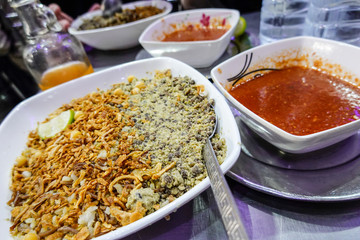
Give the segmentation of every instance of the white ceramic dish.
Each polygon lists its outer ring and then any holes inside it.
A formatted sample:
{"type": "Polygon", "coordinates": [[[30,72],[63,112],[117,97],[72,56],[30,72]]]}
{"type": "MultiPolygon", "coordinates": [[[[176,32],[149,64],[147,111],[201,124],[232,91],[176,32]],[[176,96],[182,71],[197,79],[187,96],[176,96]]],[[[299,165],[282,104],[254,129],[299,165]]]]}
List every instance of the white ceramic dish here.
{"type": "Polygon", "coordinates": [[[237,10],[227,9],[199,9],[195,10],[189,10],[170,14],[156,21],[147,27],[145,31],[141,35],[139,39],[140,44],[154,57],[163,56],[173,57],[190,65],[197,68],[206,67],[210,66],[213,63],[223,54],[231,39],[231,38],[239,19],[239,13],[237,10]],[[165,42],[159,40],[164,32],[169,32],[170,24],[200,23],[200,21],[203,17],[203,14],[210,17],[210,19],[217,18],[225,19],[230,26],[229,30],[222,36],[219,39],[206,41],[165,42]]]}
{"type": "MultiPolygon", "coordinates": [[[[243,75],[255,70],[263,68],[278,68],[282,63],[286,63],[286,66],[298,65],[311,67],[315,65],[328,72],[333,73],[355,84],[359,85],[360,70],[357,59],[360,54],[360,48],[350,45],[324,39],[309,37],[296,37],[257,47],[244,52],[231,58],[215,67],[211,71],[211,75],[217,87],[236,109],[240,111],[242,119],[249,127],[266,140],[282,150],[291,153],[303,153],[312,151],[326,147],[338,142],[356,133],[360,128],[360,119],[347,124],[313,134],[302,136],[293,135],[284,131],[263,119],[242,105],[226,91],[231,88],[232,82],[226,80],[236,75],[243,69],[243,75]]],[[[247,76],[249,78],[261,72],[256,72],[247,76]]]]}
{"type": "MultiPolygon", "coordinates": [[[[34,96],[22,102],[12,110],[4,120],[0,126],[0,159],[2,159],[0,174],[2,182],[1,186],[0,207],[0,231],[9,238],[10,216],[10,209],[6,204],[9,200],[11,196],[9,188],[10,172],[16,158],[25,148],[28,134],[32,130],[36,128],[37,122],[42,121],[52,112],[63,104],[68,103],[71,99],[81,97],[98,89],[108,89],[112,84],[127,80],[128,75],[134,75],[137,77],[151,77],[155,70],[160,70],[171,69],[173,76],[189,76],[198,83],[204,85],[210,97],[215,100],[215,110],[219,118],[219,132],[226,141],[227,149],[227,156],[220,168],[224,173],[228,171],[236,161],[240,153],[240,136],[237,130],[237,125],[229,107],[220,92],[200,73],[186,64],[171,58],[153,58],[129,63],[117,66],[85,76],[76,80],[65,83],[34,96]]],[[[113,239],[119,239],[137,231],[149,225],[171,213],[198,195],[210,186],[209,178],[206,178],[192,189],[174,201],[155,212],[135,222],[97,238],[97,240],[104,239],[108,240],[113,239]]]]}
{"type": "Polygon", "coordinates": [[[152,1],[138,1],[130,3],[124,4],[123,9],[127,8],[132,9],[136,6],[148,6],[150,5],[155,6],[161,9],[166,9],[162,13],[143,19],[129,23],[124,24],[116,26],[102,28],[91,30],[78,30],[78,28],[82,23],[84,19],[88,19],[102,14],[101,10],[86,13],[77,18],[72,24],[69,29],[69,33],[73,35],[83,42],[95,48],[102,50],[107,50],[124,49],[129,48],[135,46],[139,44],[138,39],[140,35],[149,24],[171,12],[172,6],[169,2],[165,1],[156,0],[152,1]]]}

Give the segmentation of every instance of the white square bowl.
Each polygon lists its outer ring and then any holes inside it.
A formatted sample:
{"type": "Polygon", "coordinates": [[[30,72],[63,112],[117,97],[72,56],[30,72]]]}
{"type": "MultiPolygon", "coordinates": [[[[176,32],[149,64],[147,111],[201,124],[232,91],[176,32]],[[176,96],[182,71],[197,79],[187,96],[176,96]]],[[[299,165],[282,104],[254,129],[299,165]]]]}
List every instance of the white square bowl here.
{"type": "Polygon", "coordinates": [[[200,9],[184,11],[170,14],[156,21],[147,27],[140,37],[139,41],[146,51],[155,57],[163,56],[172,57],[197,68],[208,67],[214,63],[224,52],[230,41],[236,26],[239,20],[239,13],[237,10],[227,9],[212,9],[200,9]],[[230,27],[226,33],[216,40],[198,41],[170,42],[164,42],[160,40],[164,32],[169,32],[169,25],[182,23],[185,25],[199,23],[203,17],[203,13],[211,18],[225,18],[230,27]]]}
{"type": "MultiPolygon", "coordinates": [[[[240,137],[234,117],[225,99],[222,95],[201,73],[187,65],[175,59],[163,57],[164,58],[152,58],[119,65],[102,71],[97,72],[63,84],[38,94],[22,102],[13,109],[4,120],[0,126],[0,157],[1,161],[0,178],[2,183],[0,187],[1,194],[0,199],[0,230],[3,234],[2,239],[10,239],[9,226],[10,228],[10,208],[7,204],[11,197],[11,193],[9,189],[11,170],[15,162],[16,157],[25,149],[28,135],[30,131],[36,128],[38,122],[42,121],[52,112],[64,104],[70,102],[73,98],[78,98],[95,91],[99,88],[103,90],[108,89],[114,84],[126,81],[129,74],[139,78],[146,77],[152,77],[156,70],[163,70],[170,69],[173,76],[188,76],[193,79],[196,83],[204,85],[209,97],[215,100],[215,111],[218,117],[218,131],[221,137],[225,139],[227,148],[227,155],[220,167],[225,174],[239,158],[241,144],[240,137]]],[[[167,205],[139,220],[94,239],[100,240],[113,240],[122,238],[150,225],[156,221],[161,219],[170,214],[195,197],[205,190],[211,185],[208,177],[202,181],[183,195],[167,205]]]]}
{"type": "Polygon", "coordinates": [[[75,19],[68,30],[70,33],[86,44],[100,50],[109,50],[124,49],[133,47],[139,44],[138,39],[141,34],[147,26],[156,20],[170,13],[172,9],[172,5],[166,1],[154,0],[152,1],[138,1],[125,4],[121,7],[124,9],[126,8],[133,9],[137,6],[154,6],[164,10],[162,13],[132,22],[120,25],[108,27],[89,30],[78,30],[78,29],[85,19],[89,19],[102,14],[101,10],[86,13],[75,19]]]}
{"type": "MultiPolygon", "coordinates": [[[[250,128],[264,139],[283,151],[293,153],[302,153],[314,151],[329,146],[355,134],[360,130],[360,120],[356,120],[340,126],[323,131],[308,135],[300,136],[291,134],[279,128],[252,112],[230,95],[228,91],[232,88],[232,83],[227,80],[237,74],[243,69],[243,76],[255,70],[265,68],[281,68],[289,66],[295,66],[314,67],[319,68],[331,74],[334,74],[356,85],[360,85],[360,70],[358,62],[358,58],[360,55],[360,48],[339,42],[319,38],[309,37],[297,37],[283,40],[254,48],[237,55],[214,67],[211,71],[211,75],[215,83],[218,88],[232,105],[241,113],[241,118],[250,128]]],[[[256,72],[247,76],[246,79],[250,79],[257,74],[266,72],[256,72]]]]}

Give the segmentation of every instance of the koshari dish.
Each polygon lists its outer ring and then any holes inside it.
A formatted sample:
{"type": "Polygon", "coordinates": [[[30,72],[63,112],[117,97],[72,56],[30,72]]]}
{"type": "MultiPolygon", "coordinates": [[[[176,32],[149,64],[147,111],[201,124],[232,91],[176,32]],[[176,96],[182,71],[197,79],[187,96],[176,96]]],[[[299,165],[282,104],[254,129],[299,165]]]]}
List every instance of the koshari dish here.
{"type": "MultiPolygon", "coordinates": [[[[21,239],[25,236],[34,239],[87,239],[99,236],[131,223],[155,211],[178,198],[204,179],[207,175],[202,155],[202,149],[214,126],[216,117],[212,106],[215,102],[204,95],[204,87],[196,84],[194,80],[187,77],[172,77],[170,70],[155,73],[154,78],[138,79],[133,76],[128,76],[128,82],[114,85],[110,90],[94,92],[64,105],[53,113],[40,126],[46,126],[50,122],[69,122],[61,131],[39,136],[37,129],[29,133],[27,147],[17,159],[12,171],[11,187],[12,197],[8,203],[12,207],[11,216],[12,225],[10,231],[15,238],[21,239]]],[[[217,135],[212,139],[214,149],[220,162],[226,158],[226,141],[217,135]]]]}
{"type": "Polygon", "coordinates": [[[233,97],[250,110],[262,118],[289,133],[296,135],[306,135],[315,133],[342,125],[359,119],[360,115],[360,88],[334,76],[313,69],[298,67],[291,67],[267,73],[259,77],[240,83],[228,92],[233,96],[233,97]]]}
{"type": "Polygon", "coordinates": [[[150,17],[164,12],[164,9],[160,9],[154,6],[136,6],[135,9],[123,9],[123,12],[116,12],[113,16],[107,17],[100,15],[89,19],[85,19],[80,26],[78,30],[89,30],[120,25],[132,22],[150,17]]]}

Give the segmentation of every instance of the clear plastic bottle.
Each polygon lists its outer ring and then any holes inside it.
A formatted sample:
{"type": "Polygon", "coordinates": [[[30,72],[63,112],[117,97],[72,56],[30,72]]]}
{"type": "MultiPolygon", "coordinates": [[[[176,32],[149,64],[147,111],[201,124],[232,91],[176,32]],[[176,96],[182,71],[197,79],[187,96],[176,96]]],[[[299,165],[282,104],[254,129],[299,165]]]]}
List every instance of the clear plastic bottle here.
{"type": "Polygon", "coordinates": [[[263,0],[262,3],[261,13],[260,28],[259,39],[260,37],[260,43],[263,44],[268,43],[282,39],[292,37],[303,35],[304,25],[309,3],[308,0],[263,0]]]}
{"type": "Polygon", "coordinates": [[[310,6],[306,21],[305,35],[325,38],[339,41],[355,45],[360,46],[360,0],[310,0],[310,6]]]}
{"type": "Polygon", "coordinates": [[[14,0],[10,2],[22,22],[27,39],[27,44],[24,48],[23,53],[23,58],[26,66],[39,85],[40,89],[45,90],[60,84],[93,72],[93,69],[82,45],[75,37],[66,32],[61,32],[61,27],[52,11],[48,8],[35,0],[14,0]]]}

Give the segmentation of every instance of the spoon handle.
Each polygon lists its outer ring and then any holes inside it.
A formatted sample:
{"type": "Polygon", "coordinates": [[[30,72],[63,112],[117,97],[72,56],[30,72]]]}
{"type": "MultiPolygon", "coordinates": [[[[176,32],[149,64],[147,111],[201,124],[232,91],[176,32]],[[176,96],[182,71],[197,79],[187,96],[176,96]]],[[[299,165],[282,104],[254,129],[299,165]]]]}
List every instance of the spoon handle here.
{"type": "Polygon", "coordinates": [[[225,227],[229,239],[243,240],[247,240],[248,237],[239,214],[239,212],[229,187],[221,170],[213,149],[211,143],[210,138],[205,145],[203,154],[204,156],[207,172],[210,179],[211,187],[225,227]]]}

